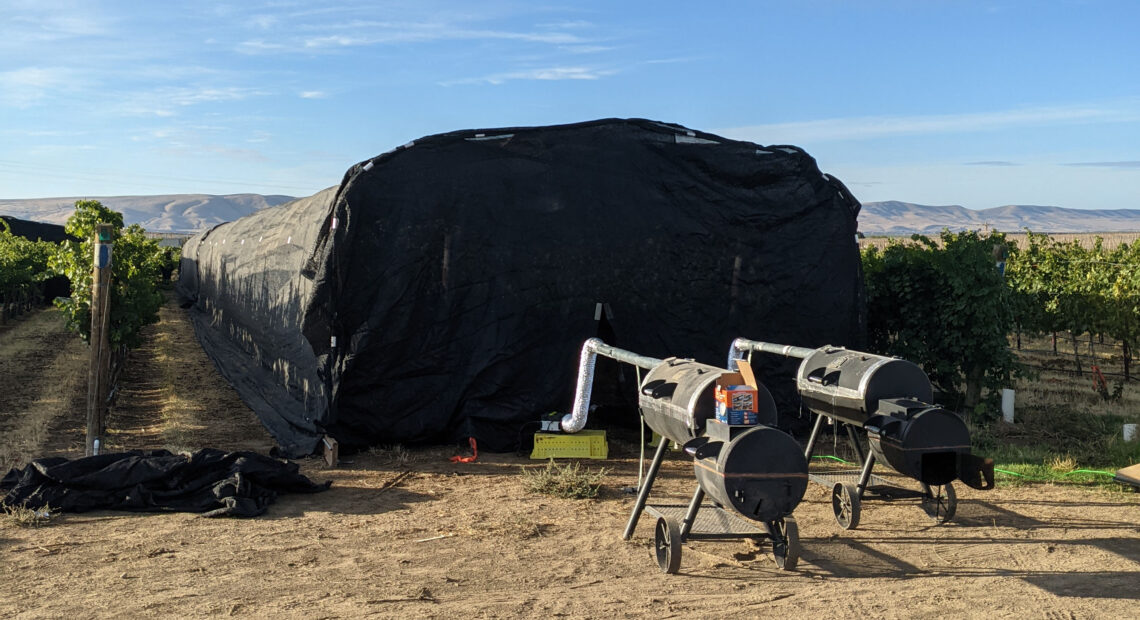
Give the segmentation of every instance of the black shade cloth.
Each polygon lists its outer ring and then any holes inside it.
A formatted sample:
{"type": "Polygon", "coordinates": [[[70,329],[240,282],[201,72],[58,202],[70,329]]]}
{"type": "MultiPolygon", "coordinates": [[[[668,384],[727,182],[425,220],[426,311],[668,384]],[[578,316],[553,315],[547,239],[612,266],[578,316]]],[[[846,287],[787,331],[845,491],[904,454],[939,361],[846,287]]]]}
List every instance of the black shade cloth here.
{"type": "MultiPolygon", "coordinates": [[[[289,454],[311,451],[324,431],[349,448],[374,444],[457,441],[474,436],[482,449],[515,450],[522,426],[550,411],[570,408],[580,347],[585,339],[601,334],[608,343],[653,357],[681,356],[723,367],[731,340],[740,336],[801,346],[863,346],[865,325],[862,276],[855,236],[859,204],[839,181],[822,173],[810,156],[796,146],[761,146],[648,120],[609,119],[571,125],[460,131],[427,137],[351,167],[339,187],[217,227],[186,242],[179,291],[195,308],[201,341],[219,366],[289,454]]],[[[757,359],[756,370],[788,414],[796,413],[789,361],[757,359]]],[[[617,393],[635,403],[634,371],[600,364],[595,403],[617,393]]]]}
{"type": "Polygon", "coordinates": [[[61,225],[25,220],[0,214],[0,218],[6,221],[13,235],[23,237],[34,241],[39,240],[56,243],[72,238],[65,233],[65,227],[61,225]]]}
{"type": "Polygon", "coordinates": [[[13,469],[0,481],[0,492],[6,492],[0,504],[37,510],[48,508],[64,512],[83,512],[102,509],[147,512],[173,511],[202,513],[206,516],[253,517],[262,514],[280,493],[310,493],[326,490],[331,483],[316,484],[298,472],[297,464],[246,451],[228,453],[214,449],[202,449],[189,455],[175,454],[165,450],[114,453],[75,459],[57,458],[37,459],[21,470],[13,469]]]}

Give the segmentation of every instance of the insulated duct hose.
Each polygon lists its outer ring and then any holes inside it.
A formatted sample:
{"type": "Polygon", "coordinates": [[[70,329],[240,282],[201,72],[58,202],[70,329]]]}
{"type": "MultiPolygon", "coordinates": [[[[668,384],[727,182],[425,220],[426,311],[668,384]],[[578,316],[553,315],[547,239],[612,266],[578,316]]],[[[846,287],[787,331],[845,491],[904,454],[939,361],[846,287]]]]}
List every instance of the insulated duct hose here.
{"type": "Polygon", "coordinates": [[[598,338],[590,338],[582,345],[574,403],[570,413],[563,416],[560,425],[560,430],[567,433],[579,432],[586,424],[592,391],[596,358],[600,355],[622,362],[628,363],[643,369],[650,370],[664,362],[660,359],[644,356],[608,345],[598,338]]]}

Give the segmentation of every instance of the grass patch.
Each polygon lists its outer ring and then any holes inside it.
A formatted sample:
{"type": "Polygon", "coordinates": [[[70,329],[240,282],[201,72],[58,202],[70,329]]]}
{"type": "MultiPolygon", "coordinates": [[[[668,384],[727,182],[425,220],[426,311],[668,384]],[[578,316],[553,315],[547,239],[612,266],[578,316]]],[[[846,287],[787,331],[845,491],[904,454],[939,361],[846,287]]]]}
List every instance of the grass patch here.
{"type": "Polygon", "coordinates": [[[578,499],[596,498],[600,490],[602,480],[607,472],[605,468],[595,471],[588,468],[583,470],[578,462],[560,466],[551,458],[544,468],[530,469],[523,467],[521,471],[525,487],[532,492],[550,495],[561,498],[578,499]]]}
{"type": "Polygon", "coordinates": [[[368,448],[368,453],[388,463],[394,464],[403,467],[409,466],[418,460],[416,455],[403,445],[399,444],[384,446],[375,446],[368,448]]]}
{"type": "Polygon", "coordinates": [[[40,527],[48,525],[55,515],[50,505],[38,510],[20,506],[16,506],[0,505],[2,509],[3,521],[17,527],[40,527]]]}
{"type": "Polygon", "coordinates": [[[999,483],[1016,485],[1031,482],[1090,485],[1118,488],[1119,484],[1112,477],[1116,470],[1140,462],[1140,442],[1124,442],[1122,435],[1123,423],[1130,420],[1123,416],[1079,413],[1060,405],[1029,409],[1019,409],[1015,424],[996,423],[988,428],[974,430],[974,442],[977,453],[994,459],[999,483]]]}

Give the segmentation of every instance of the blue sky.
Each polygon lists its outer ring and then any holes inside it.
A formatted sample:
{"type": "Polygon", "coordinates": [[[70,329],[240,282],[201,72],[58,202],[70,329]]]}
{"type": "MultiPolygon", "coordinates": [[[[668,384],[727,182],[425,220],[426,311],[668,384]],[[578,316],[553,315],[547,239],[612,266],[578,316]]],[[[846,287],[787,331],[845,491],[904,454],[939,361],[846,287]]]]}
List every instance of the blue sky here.
{"type": "Polygon", "coordinates": [[[803,147],[863,201],[894,200],[980,209],[1018,203],[1087,208],[1140,208],[1140,2],[1129,0],[944,1],[934,0],[826,0],[727,2],[361,1],[339,0],[196,2],[0,0],[0,198],[182,193],[259,193],[304,196],[337,183],[349,165],[424,135],[459,129],[564,123],[607,117],[644,117],[765,144],[793,144],[803,147]]]}

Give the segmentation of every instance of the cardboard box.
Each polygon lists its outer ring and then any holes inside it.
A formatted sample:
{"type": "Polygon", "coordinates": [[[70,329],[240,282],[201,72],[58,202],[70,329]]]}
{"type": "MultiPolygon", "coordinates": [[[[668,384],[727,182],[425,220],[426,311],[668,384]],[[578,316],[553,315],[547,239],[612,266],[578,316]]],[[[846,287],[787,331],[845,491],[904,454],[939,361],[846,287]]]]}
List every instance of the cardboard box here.
{"type": "Polygon", "coordinates": [[[714,389],[714,397],[716,401],[716,419],[727,424],[746,425],[755,425],[758,421],[758,390],[756,381],[749,363],[745,360],[738,360],[739,372],[734,373],[730,372],[722,374],[717,380],[714,389]]]}

